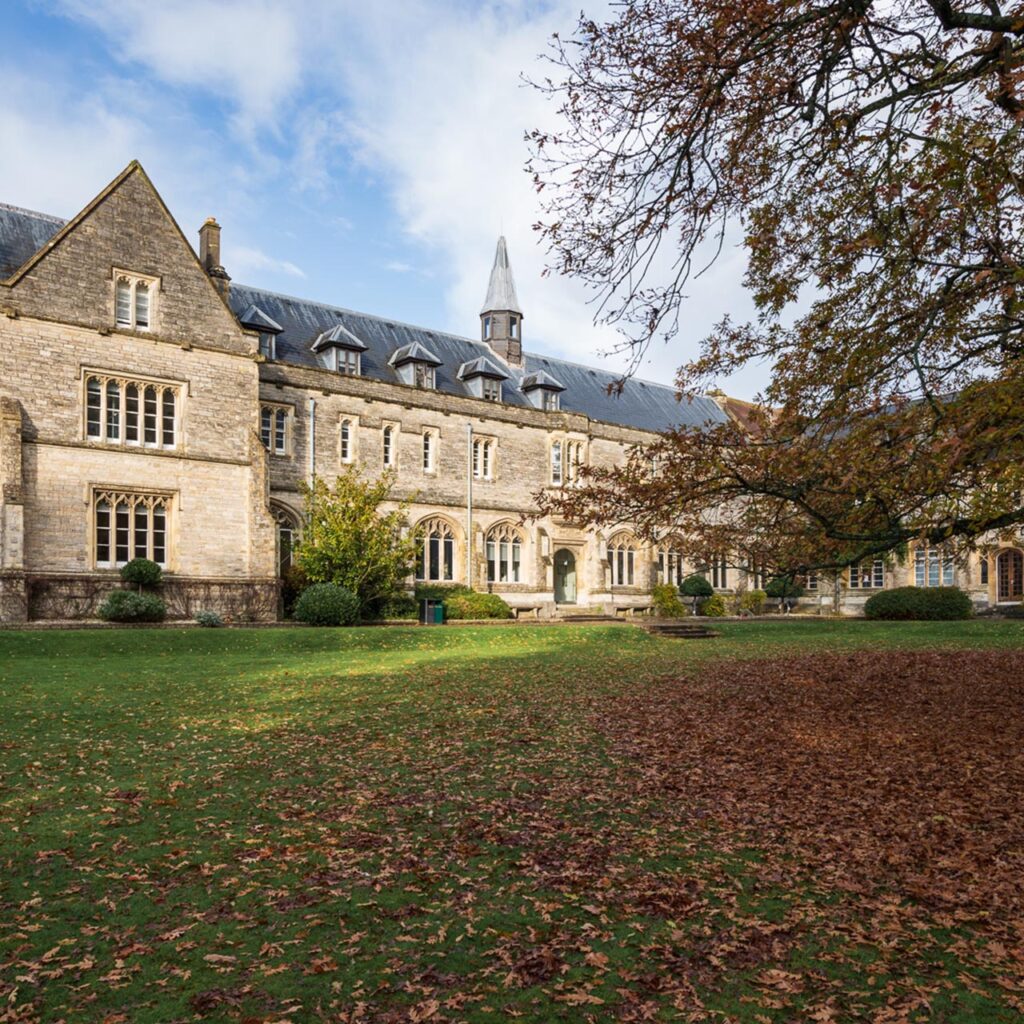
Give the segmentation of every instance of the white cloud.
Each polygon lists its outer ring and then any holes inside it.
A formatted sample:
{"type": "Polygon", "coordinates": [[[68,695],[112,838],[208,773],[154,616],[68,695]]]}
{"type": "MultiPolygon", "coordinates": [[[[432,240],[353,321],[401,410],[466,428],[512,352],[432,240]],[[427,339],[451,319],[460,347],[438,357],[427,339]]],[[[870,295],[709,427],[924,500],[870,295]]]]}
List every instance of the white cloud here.
{"type": "Polygon", "coordinates": [[[59,10],[102,31],[122,60],[138,62],[168,83],[200,89],[228,100],[236,109],[235,124],[244,135],[252,137],[257,129],[270,129],[283,101],[290,97],[299,82],[301,66],[298,25],[301,12],[276,0],[172,0],[155,4],[147,0],[58,0],[59,10]]]}
{"type": "MultiPolygon", "coordinates": [[[[546,256],[532,227],[541,215],[537,194],[523,169],[528,153],[523,133],[555,123],[555,106],[522,80],[522,73],[540,79],[548,70],[538,59],[554,32],[567,33],[575,25],[579,0],[555,0],[539,12],[513,3],[450,7],[412,1],[364,13],[355,24],[359,34],[355,45],[349,36],[333,65],[343,71],[342,85],[350,114],[347,132],[364,164],[384,175],[401,220],[411,236],[427,247],[450,282],[446,295],[450,329],[474,335],[498,234],[506,234],[524,314],[526,346],[592,362],[620,346],[622,336],[611,326],[593,324],[592,295],[577,281],[544,274],[546,256]]],[[[676,342],[651,348],[640,375],[671,382],[677,367],[697,353],[697,343],[728,310],[743,319],[752,308],[740,285],[744,263],[742,253],[734,251],[691,287],[685,326],[676,342]]],[[[736,382],[741,393],[751,394],[762,384],[759,370],[736,382]]],[[[622,366],[626,358],[621,355],[602,360],[622,366]]]]}

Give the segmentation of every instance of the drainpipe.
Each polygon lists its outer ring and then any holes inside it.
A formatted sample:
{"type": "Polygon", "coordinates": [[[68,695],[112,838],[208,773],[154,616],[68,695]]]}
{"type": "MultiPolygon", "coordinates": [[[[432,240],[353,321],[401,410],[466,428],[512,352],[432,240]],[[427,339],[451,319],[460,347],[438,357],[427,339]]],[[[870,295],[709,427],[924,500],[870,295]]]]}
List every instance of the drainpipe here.
{"type": "Polygon", "coordinates": [[[315,478],[315,438],[316,440],[315,426],[316,400],[311,397],[308,400],[309,436],[309,468],[308,466],[309,486],[312,488],[315,478]]]}
{"type": "Polygon", "coordinates": [[[472,521],[473,485],[473,429],[471,421],[466,423],[467,436],[467,523],[466,527],[467,545],[466,549],[467,581],[467,586],[473,589],[473,544],[472,521]]]}

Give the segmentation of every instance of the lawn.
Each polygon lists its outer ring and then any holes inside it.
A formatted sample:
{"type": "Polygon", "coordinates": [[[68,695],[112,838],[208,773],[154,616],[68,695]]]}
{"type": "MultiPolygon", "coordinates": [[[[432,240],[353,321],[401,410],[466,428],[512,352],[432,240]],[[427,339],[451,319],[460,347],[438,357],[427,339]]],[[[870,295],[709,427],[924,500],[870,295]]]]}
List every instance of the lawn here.
{"type": "Polygon", "coordinates": [[[725,625],[715,641],[665,641],[628,627],[0,632],[0,1022],[96,1022],[522,1021],[1020,1021],[1024,1000],[1024,623],[975,622],[951,624],[795,621],[725,625]]]}

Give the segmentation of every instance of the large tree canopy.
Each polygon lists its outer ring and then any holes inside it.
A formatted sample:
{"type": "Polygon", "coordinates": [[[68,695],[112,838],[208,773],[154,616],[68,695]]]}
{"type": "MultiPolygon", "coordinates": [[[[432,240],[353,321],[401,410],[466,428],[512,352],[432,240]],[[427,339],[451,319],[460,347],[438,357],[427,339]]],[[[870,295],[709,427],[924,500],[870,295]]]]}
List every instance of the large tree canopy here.
{"type": "Polygon", "coordinates": [[[700,546],[746,546],[759,560],[786,567],[840,565],[920,539],[964,541],[1024,522],[1024,391],[1021,287],[1024,282],[1024,93],[1024,3],[933,0],[649,0],[622,5],[608,24],[582,19],[573,39],[555,41],[556,75],[543,87],[560,97],[564,128],[557,134],[534,133],[533,170],[547,210],[541,226],[559,271],[580,277],[599,290],[604,318],[619,324],[638,354],[654,338],[674,338],[696,274],[733,230],[740,232],[749,255],[746,281],[760,312],[756,324],[723,322],[680,373],[681,391],[704,388],[753,360],[772,367],[750,432],[729,425],[706,432],[678,431],[616,473],[591,473],[580,490],[542,499],[545,507],[587,523],[635,518],[652,532],[675,526],[700,546]]]}

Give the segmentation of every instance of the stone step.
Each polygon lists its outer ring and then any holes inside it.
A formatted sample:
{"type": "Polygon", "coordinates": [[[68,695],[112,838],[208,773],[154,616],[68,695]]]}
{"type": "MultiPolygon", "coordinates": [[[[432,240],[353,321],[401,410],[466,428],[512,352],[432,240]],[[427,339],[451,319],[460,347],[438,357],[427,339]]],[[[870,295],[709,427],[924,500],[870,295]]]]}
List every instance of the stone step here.
{"type": "Polygon", "coordinates": [[[669,638],[690,639],[710,638],[719,636],[719,633],[702,624],[653,624],[644,627],[652,635],[669,638]]]}

